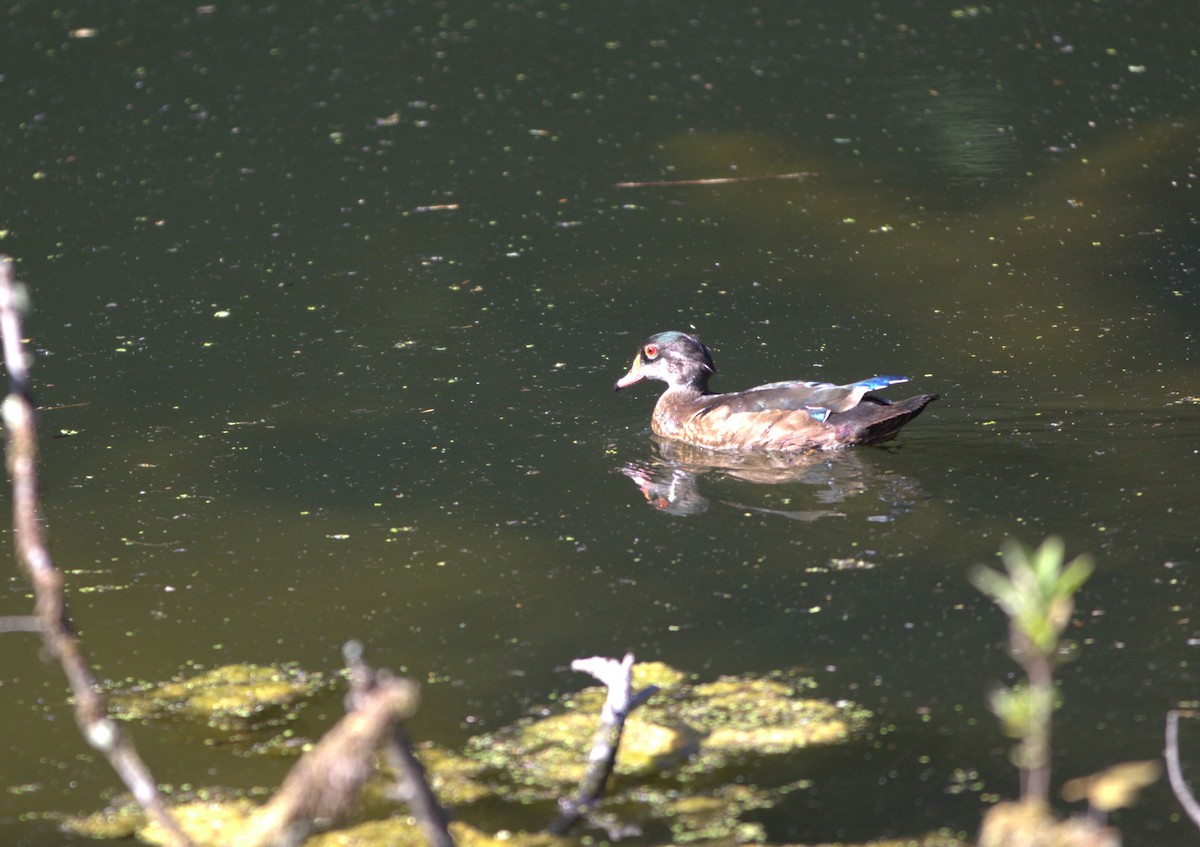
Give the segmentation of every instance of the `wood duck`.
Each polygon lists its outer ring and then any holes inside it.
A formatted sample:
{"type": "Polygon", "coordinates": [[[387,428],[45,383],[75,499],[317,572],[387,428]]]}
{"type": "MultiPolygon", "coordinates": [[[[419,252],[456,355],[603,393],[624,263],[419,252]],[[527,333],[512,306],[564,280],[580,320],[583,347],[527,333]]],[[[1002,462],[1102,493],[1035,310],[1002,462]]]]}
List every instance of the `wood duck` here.
{"type": "Polygon", "coordinates": [[[845,385],[805,381],[774,382],[736,393],[716,394],[708,392],[708,382],[715,369],[710,351],[696,336],[672,331],[652,335],[641,346],[628,373],[613,385],[616,391],[648,378],[667,382],[667,388],[656,403],[650,427],[659,436],[716,451],[780,451],[829,450],[858,444],[879,443],[893,438],[903,426],[922,412],[939,395],[919,395],[893,403],[874,395],[874,391],[908,381],[908,377],[878,376],[845,385]]]}

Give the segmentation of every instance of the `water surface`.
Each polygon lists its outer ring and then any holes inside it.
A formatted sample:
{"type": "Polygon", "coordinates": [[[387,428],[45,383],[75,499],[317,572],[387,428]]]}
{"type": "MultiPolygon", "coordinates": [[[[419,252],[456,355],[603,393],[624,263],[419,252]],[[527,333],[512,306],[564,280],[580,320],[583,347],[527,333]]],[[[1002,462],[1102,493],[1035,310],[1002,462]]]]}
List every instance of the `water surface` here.
{"type": "MultiPolygon", "coordinates": [[[[1002,616],[966,580],[1012,534],[1032,543],[1053,532],[1099,561],[1070,629],[1082,655],[1064,669],[1055,748],[1056,783],[1125,760],[1159,756],[1163,711],[1196,695],[1197,450],[1196,24],[1167,3],[984,6],[793,4],[314,3],[218,5],[116,2],[56,11],[39,3],[12,6],[5,19],[2,242],[33,293],[46,509],[59,565],[72,573],[72,613],[104,678],[166,678],[189,662],[286,661],[332,671],[346,638],[363,639],[370,660],[427,682],[414,734],[448,745],[509,722],[558,690],[585,684],[565,668],[577,656],[633,651],[707,676],[801,666],[819,677],[825,696],[854,698],[878,712],[879,734],[847,755],[793,764],[816,784],[766,816],[771,841],[857,840],[948,825],[973,832],[988,798],[1017,792],[1005,740],[983,704],[990,685],[1012,679],[1002,616]],[[769,485],[720,471],[689,476],[681,508],[655,509],[629,471],[669,480],[671,461],[647,434],[654,389],[610,390],[645,335],[668,328],[697,330],[715,353],[720,391],[791,377],[846,381],[881,372],[910,374],[912,390],[943,395],[893,446],[819,460],[793,481],[769,485]],[[622,188],[617,183],[797,174],[805,178],[622,188]]],[[[0,827],[12,844],[65,843],[37,811],[96,808],[116,781],[78,739],[58,675],[27,636],[10,635],[2,673],[6,785],[0,827]]],[[[135,735],[161,782],[274,785],[285,764],[233,758],[151,726],[135,735]]],[[[1129,844],[1188,844],[1195,839],[1162,782],[1117,820],[1129,844]]],[[[15,568],[1,614],[25,614],[29,601],[15,568]]],[[[305,717],[317,729],[341,710],[333,695],[305,717]]]]}

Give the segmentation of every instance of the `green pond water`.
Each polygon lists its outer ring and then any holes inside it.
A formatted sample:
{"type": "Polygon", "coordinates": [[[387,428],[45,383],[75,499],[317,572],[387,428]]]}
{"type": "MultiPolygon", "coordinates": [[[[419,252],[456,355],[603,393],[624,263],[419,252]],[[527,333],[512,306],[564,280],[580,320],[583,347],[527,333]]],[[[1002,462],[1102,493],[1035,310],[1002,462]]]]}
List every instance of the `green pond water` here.
{"type": "MultiPolygon", "coordinates": [[[[858,840],[948,826],[972,834],[991,799],[1016,796],[1017,778],[986,694],[1016,672],[1005,651],[1006,620],[967,580],[1012,535],[1034,544],[1053,532],[1098,561],[1069,629],[1079,655],[1061,669],[1053,784],[1127,760],[1159,757],[1165,710],[1198,698],[1200,496],[1198,19],[1174,3],[516,3],[448,2],[8,3],[1,13],[0,245],[32,292],[45,509],[58,565],[70,574],[72,615],[104,680],[163,680],[190,665],[295,662],[309,671],[336,672],[345,640],[361,639],[369,661],[422,681],[424,707],[410,732],[448,747],[510,723],[553,695],[589,684],[567,667],[576,656],[635,654],[710,677],[796,667],[817,678],[822,697],[851,699],[876,712],[874,735],[836,755],[790,760],[785,781],[813,781],[761,817],[771,842],[858,840]],[[715,353],[718,391],[794,377],[844,382],[878,373],[909,374],[911,392],[942,395],[893,445],[818,459],[786,479],[683,464],[648,435],[656,384],[611,392],[643,338],[662,329],[696,330],[715,353]],[[800,174],[735,183],[620,185],[800,174]]],[[[77,734],[60,676],[29,635],[7,634],[0,670],[0,841],[34,847],[75,843],[41,813],[97,809],[118,783],[77,734]]],[[[273,786],[288,762],[233,756],[176,728],[133,728],[158,780],[175,785],[273,786]]],[[[1194,844],[1197,835],[1161,780],[1115,820],[1130,845],[1194,844]]],[[[315,734],[341,714],[340,692],[327,692],[302,718],[315,734]]],[[[28,589],[13,564],[0,615],[28,614],[28,589]]],[[[1183,726],[1184,762],[1200,762],[1200,727],[1183,726]]]]}

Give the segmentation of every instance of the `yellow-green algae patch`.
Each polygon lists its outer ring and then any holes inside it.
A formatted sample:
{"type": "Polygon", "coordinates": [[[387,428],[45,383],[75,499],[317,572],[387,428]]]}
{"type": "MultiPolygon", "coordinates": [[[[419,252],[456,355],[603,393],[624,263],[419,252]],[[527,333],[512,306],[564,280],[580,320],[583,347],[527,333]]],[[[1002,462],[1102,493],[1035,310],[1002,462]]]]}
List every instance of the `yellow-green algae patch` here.
{"type": "MultiPolygon", "coordinates": [[[[428,843],[414,823],[408,818],[393,818],[385,821],[371,821],[349,828],[325,833],[311,837],[303,843],[303,847],[427,847],[428,843]]],[[[578,843],[576,841],[539,832],[506,831],[495,835],[491,835],[462,822],[457,821],[450,824],[450,831],[458,847],[564,847],[578,843]]]]}
{"type": "Polygon", "coordinates": [[[747,785],[730,784],[721,786],[707,794],[685,794],[664,798],[656,812],[669,825],[673,844],[687,844],[703,843],[709,845],[762,843],[767,836],[761,823],[744,821],[740,818],[748,811],[772,807],[784,794],[796,789],[808,787],[809,783],[799,782],[778,789],[766,790],[747,785]]]}
{"type": "MultiPolygon", "coordinates": [[[[786,794],[809,786],[803,778],[783,785],[767,776],[764,787],[755,784],[755,774],[779,773],[771,764],[812,746],[845,743],[864,729],[870,713],[849,703],[831,703],[803,696],[816,685],[807,678],[785,674],[721,678],[704,684],[666,665],[647,663],[634,667],[635,689],[654,683],[662,689],[627,719],[613,781],[597,817],[609,819],[614,826],[669,833],[671,843],[723,847],[764,841],[763,826],[741,819],[748,811],[772,807],[786,794]]],[[[418,752],[438,797],[461,820],[454,825],[459,844],[469,847],[549,847],[578,841],[520,833],[517,828],[549,825],[560,800],[573,794],[583,774],[606,692],[600,685],[564,697],[512,726],[470,740],[463,753],[423,744],[418,752]],[[489,836],[460,821],[481,819],[514,829],[489,836]]],[[[155,687],[151,698],[130,704],[127,715],[182,714],[209,720],[211,714],[224,721],[253,719],[313,689],[288,684],[319,676],[252,666],[234,666],[155,687]],[[267,694],[240,700],[239,688],[267,694]]],[[[222,802],[208,797],[176,805],[186,830],[201,844],[231,844],[255,807],[248,798],[222,802]]],[[[306,847],[424,844],[408,815],[403,814],[309,837],[306,847]]],[[[110,810],[70,824],[71,830],[101,837],[120,837],[134,832],[147,843],[161,843],[162,834],[135,814],[110,810]]],[[[393,781],[383,774],[368,786],[362,809],[372,819],[395,811],[393,781]]]]}
{"type": "MultiPolygon", "coordinates": [[[[215,800],[196,800],[172,806],[171,811],[179,825],[197,847],[231,847],[238,842],[257,806],[249,799],[215,800]]],[[[149,821],[136,833],[139,840],[157,847],[172,847],[176,842],[154,821],[149,821]]]]}
{"type": "MultiPolygon", "coordinates": [[[[186,799],[169,805],[170,811],[183,829],[199,845],[228,845],[242,832],[249,818],[259,808],[252,800],[222,789],[208,789],[193,793],[186,799]]],[[[71,833],[104,840],[136,837],[142,842],[154,845],[167,845],[173,843],[158,823],[153,821],[129,794],[123,794],[105,809],[87,816],[69,817],[62,821],[63,829],[71,833]]]]}
{"type": "Polygon", "coordinates": [[[110,706],[113,716],[120,719],[131,720],[177,716],[203,723],[215,729],[230,731],[293,718],[295,709],[328,684],[322,674],[306,672],[292,665],[274,666],[239,664],[223,666],[191,677],[178,677],[165,683],[145,684],[110,696],[110,706]]]}
{"type": "MultiPolygon", "coordinates": [[[[800,692],[812,688],[812,681],[804,678],[725,677],[706,684],[690,684],[684,674],[677,672],[660,677],[667,684],[627,720],[615,771],[619,779],[646,778],[672,772],[685,777],[722,768],[748,756],[769,757],[785,755],[812,746],[845,743],[864,728],[871,713],[846,701],[835,703],[800,696],[800,692]]],[[[577,784],[586,766],[586,756],[605,696],[605,689],[596,685],[561,700],[561,713],[525,720],[497,732],[471,739],[465,753],[507,778],[516,794],[524,800],[561,795],[565,787],[577,784]]]]}
{"type": "Polygon", "coordinates": [[[632,672],[632,683],[636,691],[653,684],[663,690],[674,688],[695,677],[661,662],[642,662],[634,665],[632,672]]]}
{"type": "Polygon", "coordinates": [[[450,807],[460,807],[491,798],[495,793],[493,787],[479,778],[483,768],[480,763],[452,751],[429,744],[423,744],[414,752],[426,770],[431,787],[441,802],[450,807]]]}
{"type": "MultiPolygon", "coordinates": [[[[444,807],[455,809],[490,800],[497,794],[493,786],[480,778],[484,765],[453,751],[427,742],[415,745],[414,753],[425,770],[426,778],[435,795],[444,807]]],[[[363,806],[369,809],[393,810],[396,805],[395,795],[398,777],[382,757],[378,757],[376,773],[368,780],[363,790],[363,806]]]]}
{"type": "Polygon", "coordinates": [[[112,840],[133,837],[146,822],[145,811],[128,797],[124,801],[110,806],[100,811],[84,816],[69,816],[62,820],[62,828],[68,832],[96,839],[112,840]]]}
{"type": "Polygon", "coordinates": [[[691,688],[691,696],[678,703],[676,717],[704,734],[698,754],[687,764],[687,771],[704,771],[725,766],[733,758],[750,754],[760,757],[784,755],[807,747],[844,743],[863,728],[871,713],[846,701],[836,703],[797,696],[795,684],[776,679],[745,677],[728,677],[691,688]]]}
{"type": "MultiPolygon", "coordinates": [[[[236,847],[245,836],[250,820],[259,807],[248,799],[209,799],[192,800],[171,806],[171,812],[183,830],[197,847],[236,847]]],[[[406,815],[371,821],[311,835],[302,842],[302,847],[427,847],[428,842],[412,818],[406,815]]],[[[127,796],[122,802],[110,809],[83,818],[69,819],[63,827],[70,832],[98,839],[111,840],[134,837],[143,843],[163,847],[169,847],[173,842],[156,822],[151,821],[127,796]]],[[[579,842],[541,832],[504,831],[491,835],[459,820],[448,825],[458,847],[565,847],[579,842]]]]}

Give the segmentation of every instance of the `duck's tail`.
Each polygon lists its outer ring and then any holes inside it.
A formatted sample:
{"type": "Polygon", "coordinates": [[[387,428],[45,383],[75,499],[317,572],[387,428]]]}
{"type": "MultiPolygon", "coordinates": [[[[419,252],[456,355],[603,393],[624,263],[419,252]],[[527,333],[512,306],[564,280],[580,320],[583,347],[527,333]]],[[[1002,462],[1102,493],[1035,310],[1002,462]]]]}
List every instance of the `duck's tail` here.
{"type": "Polygon", "coordinates": [[[939,399],[938,394],[916,396],[892,403],[868,394],[857,406],[845,412],[830,415],[826,423],[837,426],[838,431],[837,443],[845,445],[881,443],[894,438],[901,428],[921,413],[929,403],[939,399]]]}

